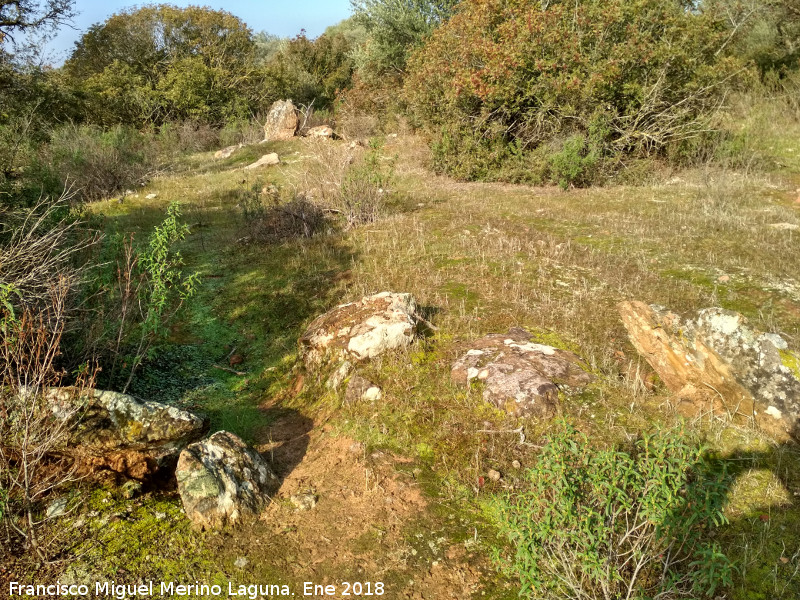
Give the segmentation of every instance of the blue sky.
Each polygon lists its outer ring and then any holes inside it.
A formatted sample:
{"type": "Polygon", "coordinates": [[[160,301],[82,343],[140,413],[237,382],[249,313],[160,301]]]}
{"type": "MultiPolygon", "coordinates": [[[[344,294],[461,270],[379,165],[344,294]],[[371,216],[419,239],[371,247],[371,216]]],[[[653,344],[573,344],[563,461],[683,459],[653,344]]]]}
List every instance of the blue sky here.
{"type": "MultiPolygon", "coordinates": [[[[225,10],[237,16],[247,23],[254,32],[264,31],[282,36],[295,36],[303,27],[311,38],[321,34],[327,26],[337,23],[350,15],[350,0],[229,0],[225,1],[209,0],[177,1],[151,3],[167,3],[179,6],[198,5],[225,10]]],[[[74,29],[63,27],[49,46],[50,51],[55,53],[53,62],[60,63],[66,58],[74,43],[92,24],[104,21],[113,14],[131,6],[149,4],[144,2],[113,0],[76,0],[76,8],[80,13],[73,21],[74,29]]]]}

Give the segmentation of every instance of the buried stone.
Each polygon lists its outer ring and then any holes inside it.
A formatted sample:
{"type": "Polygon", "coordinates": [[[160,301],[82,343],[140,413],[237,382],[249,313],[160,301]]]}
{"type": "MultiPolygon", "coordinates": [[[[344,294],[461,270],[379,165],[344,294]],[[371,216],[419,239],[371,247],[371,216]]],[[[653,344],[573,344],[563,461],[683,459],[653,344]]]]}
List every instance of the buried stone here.
{"type": "Polygon", "coordinates": [[[523,329],[513,327],[508,334],[491,334],[469,344],[469,349],[452,365],[451,378],[457,384],[469,387],[473,381],[483,382],[483,399],[517,417],[529,416],[549,418],[557,414],[559,409],[558,398],[559,391],[569,392],[580,391],[595,378],[585,370],[582,360],[571,352],[532,342],[532,335],[523,329]]]}

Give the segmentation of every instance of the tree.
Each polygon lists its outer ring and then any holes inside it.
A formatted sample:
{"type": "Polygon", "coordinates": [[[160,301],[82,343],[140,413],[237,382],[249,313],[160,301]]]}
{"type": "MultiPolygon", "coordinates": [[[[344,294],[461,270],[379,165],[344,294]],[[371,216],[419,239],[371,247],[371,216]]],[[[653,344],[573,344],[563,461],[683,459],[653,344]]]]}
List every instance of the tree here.
{"type": "Polygon", "coordinates": [[[389,75],[398,76],[404,73],[409,55],[416,48],[439,26],[451,16],[459,0],[351,0],[355,23],[364,26],[368,35],[367,41],[359,49],[356,55],[357,68],[362,79],[368,79],[389,75]]]}
{"type": "Polygon", "coordinates": [[[405,88],[413,116],[437,136],[439,166],[465,177],[484,177],[507,161],[539,152],[549,163],[544,177],[587,183],[591,179],[586,172],[604,158],[665,153],[667,148],[695,138],[709,128],[706,120],[718,106],[738,64],[720,51],[728,34],[714,15],[692,9],[679,0],[498,0],[464,0],[455,16],[433,33],[429,41],[411,58],[405,88]],[[558,152],[560,160],[553,162],[548,156],[558,152]]]}
{"type": "Polygon", "coordinates": [[[122,123],[162,123],[169,120],[195,119],[219,125],[230,118],[246,116],[260,98],[256,66],[256,46],[251,32],[244,22],[227,12],[192,6],[184,9],[168,5],[151,5],[114,14],[104,23],[95,25],[78,41],[65,69],[76,85],[84,90],[90,103],[90,113],[97,115],[103,124],[122,123]]]}
{"type": "Polygon", "coordinates": [[[0,0],[0,44],[4,41],[5,36],[13,39],[13,32],[26,32],[46,27],[56,26],[67,22],[75,15],[74,8],[74,0],[47,0],[43,2],[36,0],[0,0]]]}

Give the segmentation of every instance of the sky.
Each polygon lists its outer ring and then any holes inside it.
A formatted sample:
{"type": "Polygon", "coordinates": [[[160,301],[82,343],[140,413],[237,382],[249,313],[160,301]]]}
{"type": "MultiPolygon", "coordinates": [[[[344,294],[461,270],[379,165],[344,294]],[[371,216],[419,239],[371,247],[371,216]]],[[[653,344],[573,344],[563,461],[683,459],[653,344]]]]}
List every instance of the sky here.
{"type": "Polygon", "coordinates": [[[172,0],[157,0],[140,2],[119,0],[76,0],[76,10],[80,13],[73,21],[73,28],[62,27],[55,38],[48,45],[51,63],[59,64],[67,58],[73,47],[74,42],[92,25],[104,21],[113,14],[136,5],[167,3],[179,6],[198,5],[225,10],[242,19],[255,32],[265,31],[283,37],[296,35],[304,28],[309,37],[315,37],[321,34],[325,28],[350,16],[350,0],[196,0],[192,1],[172,0]]]}

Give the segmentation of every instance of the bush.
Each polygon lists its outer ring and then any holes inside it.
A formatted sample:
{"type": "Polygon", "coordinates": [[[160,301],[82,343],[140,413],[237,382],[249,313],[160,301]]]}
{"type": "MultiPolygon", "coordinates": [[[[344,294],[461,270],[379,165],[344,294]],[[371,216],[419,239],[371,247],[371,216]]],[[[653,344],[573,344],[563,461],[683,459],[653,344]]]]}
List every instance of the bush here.
{"type": "Polygon", "coordinates": [[[509,497],[494,502],[493,513],[502,531],[515,546],[515,555],[502,563],[509,573],[520,577],[523,596],[542,598],[571,598],[581,600],[662,599],[712,596],[720,587],[730,584],[733,566],[709,535],[712,528],[726,521],[721,511],[725,495],[725,474],[712,471],[701,448],[687,440],[684,431],[667,431],[641,437],[626,449],[601,449],[590,446],[585,437],[563,423],[559,431],[550,437],[535,466],[527,472],[528,489],[515,498],[509,497]]]}
{"type": "Polygon", "coordinates": [[[324,210],[301,193],[295,194],[275,186],[262,187],[256,183],[249,192],[245,193],[239,203],[242,211],[243,222],[248,241],[265,242],[301,237],[311,237],[323,230],[328,223],[324,210]]]}
{"type": "MultiPolygon", "coordinates": [[[[581,186],[589,183],[603,171],[595,168],[605,158],[666,154],[666,147],[701,135],[739,68],[737,60],[719,53],[727,32],[709,13],[688,10],[679,0],[593,0],[540,2],[536,0],[464,0],[454,16],[432,34],[426,45],[411,57],[404,90],[412,117],[440,143],[443,135],[462,141],[453,147],[464,155],[452,160],[456,165],[492,157],[501,165],[520,156],[580,136],[588,140],[585,148],[579,151],[575,140],[562,147],[563,157],[550,160],[551,178],[581,186]]],[[[489,177],[503,167],[487,164],[489,177]]],[[[480,178],[488,172],[482,167],[473,174],[480,178]]]]}
{"type": "Polygon", "coordinates": [[[66,188],[75,190],[83,200],[96,200],[143,184],[154,169],[158,159],[158,151],[153,139],[147,137],[130,127],[116,126],[106,130],[94,126],[80,125],[67,125],[54,130],[49,146],[43,150],[42,155],[31,167],[27,176],[27,188],[57,196],[66,188]]]}

